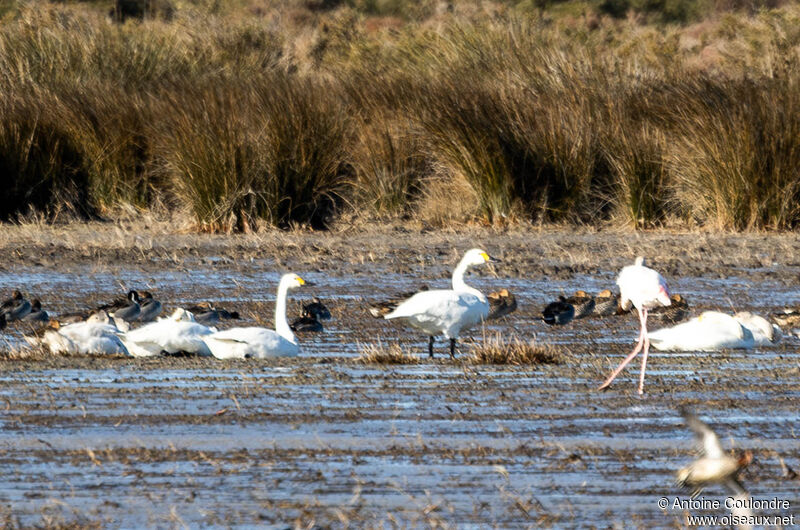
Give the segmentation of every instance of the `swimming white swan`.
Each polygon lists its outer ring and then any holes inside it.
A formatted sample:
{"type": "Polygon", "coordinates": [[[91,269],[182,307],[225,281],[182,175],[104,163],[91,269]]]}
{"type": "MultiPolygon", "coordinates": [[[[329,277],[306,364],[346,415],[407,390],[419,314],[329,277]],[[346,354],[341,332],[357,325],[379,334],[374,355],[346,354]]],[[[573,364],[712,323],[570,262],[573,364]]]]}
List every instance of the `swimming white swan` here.
{"type": "Polygon", "coordinates": [[[186,353],[204,356],[210,356],[211,352],[203,339],[217,330],[194,322],[192,314],[184,309],[177,309],[171,316],[129,331],[122,335],[122,339],[131,354],[136,357],[159,355],[162,351],[170,354],[181,353],[186,353]]]}
{"type": "Polygon", "coordinates": [[[411,326],[429,334],[429,355],[433,357],[434,336],[442,334],[450,341],[450,355],[454,358],[456,341],[462,329],[469,328],[487,319],[490,309],[489,301],[480,291],[465,284],[463,277],[469,267],[497,261],[481,249],[471,249],[466,253],[453,272],[451,290],[431,290],[419,292],[398,305],[391,313],[384,315],[385,319],[404,318],[411,326]]]}
{"type": "Polygon", "coordinates": [[[755,346],[770,346],[779,342],[782,336],[782,332],[778,326],[767,321],[764,317],[748,312],[738,312],[732,317],[752,333],[755,346]]]}
{"type": "Polygon", "coordinates": [[[102,311],[86,321],[62,326],[57,321],[53,321],[52,327],[44,330],[41,337],[25,337],[27,342],[34,345],[40,344],[45,345],[54,353],[81,354],[118,354],[129,355],[128,350],[118,336],[119,330],[113,325],[108,323],[108,315],[102,311]]]}
{"type": "Polygon", "coordinates": [[[713,311],[706,311],[699,316],[672,327],[660,329],[649,334],[651,343],[656,349],[666,351],[714,351],[722,349],[748,349],[754,347],[754,338],[752,332],[733,317],[724,313],[713,311]]]}
{"type": "Polygon", "coordinates": [[[307,283],[296,274],[289,273],[282,276],[278,286],[275,313],[275,330],[259,327],[237,327],[215,333],[204,338],[213,356],[220,359],[243,358],[263,358],[296,356],[299,352],[297,341],[286,319],[286,298],[289,289],[302,286],[307,283]]]}

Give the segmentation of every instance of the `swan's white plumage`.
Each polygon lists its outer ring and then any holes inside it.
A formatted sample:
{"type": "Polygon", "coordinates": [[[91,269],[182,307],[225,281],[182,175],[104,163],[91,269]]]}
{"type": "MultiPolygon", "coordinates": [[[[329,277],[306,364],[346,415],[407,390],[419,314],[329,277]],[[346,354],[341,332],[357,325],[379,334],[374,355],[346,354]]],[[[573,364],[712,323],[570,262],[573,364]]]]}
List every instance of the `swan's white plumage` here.
{"type": "Polygon", "coordinates": [[[203,356],[210,356],[211,352],[203,339],[214,332],[215,330],[194,322],[169,318],[157,321],[127,332],[121,337],[132,355],[137,357],[158,355],[162,352],[173,353],[183,352],[203,356]]]}
{"type": "Polygon", "coordinates": [[[277,291],[275,315],[275,330],[259,327],[241,327],[231,328],[205,337],[205,341],[213,356],[220,359],[243,358],[263,358],[296,356],[299,352],[297,341],[286,319],[286,298],[289,289],[304,285],[305,281],[297,275],[289,273],[282,276],[277,291]]]}
{"type": "Polygon", "coordinates": [[[86,320],[86,321],[63,326],[57,330],[48,330],[41,341],[54,353],[81,354],[118,354],[129,355],[128,350],[118,336],[119,331],[115,326],[86,320]]]}
{"type": "Polygon", "coordinates": [[[453,290],[436,290],[419,292],[398,305],[392,312],[384,316],[385,319],[403,318],[412,326],[431,336],[442,334],[448,339],[457,339],[462,330],[480,323],[488,317],[490,306],[487,299],[480,291],[465,284],[462,278],[469,267],[486,263],[491,259],[487,253],[480,249],[471,249],[464,256],[454,271],[452,279],[453,290]]]}
{"type": "Polygon", "coordinates": [[[782,336],[782,332],[778,326],[772,324],[763,317],[749,312],[738,312],[732,317],[752,333],[755,346],[770,346],[779,342],[782,336]]]}
{"type": "Polygon", "coordinates": [[[458,337],[461,330],[474,326],[486,319],[489,313],[489,302],[483,295],[479,295],[469,292],[460,292],[452,290],[432,290],[418,293],[402,303],[392,312],[386,315],[385,319],[405,318],[410,325],[432,336],[442,334],[448,339],[458,337]]]}
{"type": "Polygon", "coordinates": [[[273,330],[260,327],[239,327],[221,331],[206,338],[206,342],[214,356],[220,359],[240,358],[248,358],[293,357],[299,353],[299,347],[296,342],[283,337],[273,330]]]}
{"type": "Polygon", "coordinates": [[[655,348],[664,351],[714,351],[724,349],[743,349],[752,348],[754,344],[753,333],[733,317],[724,313],[713,311],[706,311],[699,316],[675,326],[658,330],[649,334],[650,341],[655,348]]]}

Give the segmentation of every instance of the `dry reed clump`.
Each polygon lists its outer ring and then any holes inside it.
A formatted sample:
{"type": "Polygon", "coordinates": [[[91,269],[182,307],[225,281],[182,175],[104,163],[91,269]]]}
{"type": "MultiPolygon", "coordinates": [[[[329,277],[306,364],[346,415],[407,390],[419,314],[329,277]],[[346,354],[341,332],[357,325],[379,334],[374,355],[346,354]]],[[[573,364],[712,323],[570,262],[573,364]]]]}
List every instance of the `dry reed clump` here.
{"type": "MultiPolygon", "coordinates": [[[[566,15],[548,21],[524,8],[487,3],[482,9],[463,1],[442,12],[433,2],[267,2],[257,7],[176,4],[171,17],[147,17],[118,24],[94,4],[20,3],[0,21],[0,167],[9,180],[9,192],[0,201],[0,219],[7,220],[30,210],[50,212],[70,200],[84,216],[111,211],[129,203],[139,208],[184,206],[203,230],[249,230],[261,225],[325,227],[343,211],[366,219],[398,215],[441,226],[479,219],[488,223],[531,222],[613,223],[637,228],[657,226],[676,216],[688,224],[728,229],[787,229],[800,225],[798,151],[800,8],[790,5],[758,14],[732,13],[689,28],[642,26],[635,20],[579,24],[566,15]]],[[[634,1],[628,9],[652,14],[634,1]]]]}
{"type": "Polygon", "coordinates": [[[674,175],[676,192],[686,214],[702,224],[722,229],[792,229],[800,223],[800,76],[796,65],[791,65],[791,70],[773,78],[761,79],[702,79],[685,87],[683,95],[692,110],[678,126],[679,137],[669,154],[668,165],[674,175]]]}
{"type": "Polygon", "coordinates": [[[563,353],[557,347],[547,344],[541,344],[534,341],[524,341],[516,336],[505,338],[498,332],[492,336],[485,337],[481,343],[474,343],[469,354],[466,358],[469,363],[479,365],[485,364],[506,365],[529,365],[552,364],[564,364],[563,353]]]}
{"type": "Polygon", "coordinates": [[[188,87],[169,95],[171,102],[165,111],[167,124],[161,133],[163,157],[167,173],[172,175],[177,197],[186,202],[203,228],[211,231],[237,229],[246,231],[261,221],[280,227],[302,222],[320,228],[328,223],[341,199],[350,171],[346,158],[346,146],[350,142],[351,125],[345,109],[329,84],[277,73],[242,83],[220,80],[210,87],[196,90],[188,87]]]}
{"type": "Polygon", "coordinates": [[[363,364],[387,364],[394,365],[419,364],[420,360],[418,356],[406,351],[397,343],[392,343],[386,346],[380,341],[376,344],[359,345],[359,356],[356,361],[363,364]]]}

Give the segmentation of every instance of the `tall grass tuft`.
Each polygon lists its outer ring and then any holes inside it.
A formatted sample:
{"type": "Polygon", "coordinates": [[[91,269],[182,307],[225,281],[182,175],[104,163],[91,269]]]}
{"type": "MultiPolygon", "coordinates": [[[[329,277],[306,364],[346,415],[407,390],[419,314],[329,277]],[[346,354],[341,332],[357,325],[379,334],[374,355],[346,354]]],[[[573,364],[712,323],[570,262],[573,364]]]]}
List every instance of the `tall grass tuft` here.
{"type": "Polygon", "coordinates": [[[555,346],[524,341],[515,336],[505,339],[499,332],[489,337],[484,336],[483,342],[473,346],[467,359],[472,364],[519,365],[564,364],[563,353],[555,346]]]}
{"type": "Polygon", "coordinates": [[[188,87],[171,94],[171,117],[161,136],[164,140],[163,154],[167,169],[173,176],[178,196],[186,202],[203,228],[207,230],[249,229],[261,221],[278,226],[287,226],[293,223],[307,223],[314,227],[323,227],[331,220],[350,174],[347,158],[352,134],[350,120],[334,89],[326,84],[275,73],[252,81],[246,84],[220,81],[206,89],[198,90],[188,87]]]}
{"type": "Polygon", "coordinates": [[[30,86],[18,91],[6,91],[0,102],[0,173],[7,180],[0,198],[0,220],[11,220],[30,209],[40,210],[54,216],[64,207],[74,208],[77,213],[88,215],[93,211],[89,198],[89,176],[82,146],[76,143],[67,128],[74,118],[71,112],[57,101],[52,93],[30,86]],[[39,105],[43,102],[48,102],[47,106],[39,105]]]}
{"type": "Polygon", "coordinates": [[[685,85],[680,95],[688,102],[677,127],[680,135],[669,154],[669,167],[675,178],[676,193],[687,213],[699,223],[723,229],[743,229],[762,228],[781,229],[794,228],[800,224],[800,70],[795,66],[776,78],[746,79],[700,79],[695,83],[685,85]]]}

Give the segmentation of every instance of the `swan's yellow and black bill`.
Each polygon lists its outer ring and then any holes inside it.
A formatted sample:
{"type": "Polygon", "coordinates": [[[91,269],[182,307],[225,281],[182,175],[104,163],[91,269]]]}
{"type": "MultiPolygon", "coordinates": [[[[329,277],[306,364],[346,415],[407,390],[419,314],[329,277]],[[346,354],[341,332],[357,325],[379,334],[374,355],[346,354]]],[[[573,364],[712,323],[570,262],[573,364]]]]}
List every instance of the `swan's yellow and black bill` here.
{"type": "Polygon", "coordinates": [[[499,263],[502,261],[501,260],[491,257],[488,253],[484,252],[480,254],[485,260],[486,262],[493,263],[499,263]]]}

